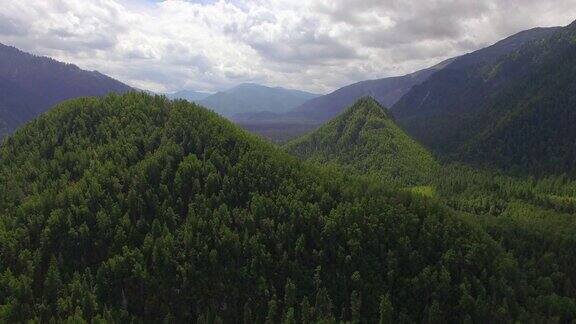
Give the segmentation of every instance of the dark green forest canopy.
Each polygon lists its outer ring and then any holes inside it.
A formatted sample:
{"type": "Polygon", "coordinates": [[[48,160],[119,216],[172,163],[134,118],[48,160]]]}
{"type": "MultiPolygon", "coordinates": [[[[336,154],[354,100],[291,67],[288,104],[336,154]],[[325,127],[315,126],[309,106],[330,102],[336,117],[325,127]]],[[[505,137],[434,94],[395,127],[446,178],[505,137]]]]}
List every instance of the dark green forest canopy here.
{"type": "MultiPolygon", "coordinates": [[[[565,176],[549,176],[538,179],[527,177],[513,177],[491,169],[475,169],[465,165],[449,164],[427,169],[426,177],[421,177],[417,186],[405,189],[411,192],[435,199],[452,210],[455,215],[470,225],[490,235],[513,260],[520,291],[524,291],[523,303],[542,321],[562,321],[576,316],[576,291],[573,284],[576,280],[573,266],[576,262],[576,239],[574,235],[576,231],[576,182],[565,176]]],[[[335,162],[346,171],[391,183],[389,169],[377,169],[375,163],[365,163],[363,156],[374,156],[375,150],[358,140],[358,136],[347,135],[360,133],[363,125],[374,116],[380,119],[392,122],[383,110],[375,105],[365,106],[358,104],[341,117],[329,123],[316,132],[288,145],[289,151],[321,164],[329,165],[335,162]]],[[[409,173],[403,173],[392,179],[392,183],[406,185],[414,182],[409,173]]],[[[405,150],[402,161],[421,161],[418,155],[410,155],[414,150],[405,150]]],[[[373,139],[377,144],[386,145],[391,139],[381,136],[373,139]]],[[[391,160],[398,159],[393,155],[389,155],[391,160]]]]}
{"type": "Polygon", "coordinates": [[[412,186],[429,182],[431,174],[438,166],[431,154],[424,148],[401,130],[395,123],[390,113],[371,97],[366,97],[359,100],[342,114],[312,133],[295,140],[286,145],[287,151],[305,160],[321,163],[333,163],[344,168],[345,170],[379,179],[386,183],[401,186],[412,186]]]}
{"type": "Polygon", "coordinates": [[[500,246],[516,259],[525,284],[524,291],[530,291],[538,296],[533,299],[528,298],[527,302],[533,310],[547,313],[548,321],[563,321],[576,318],[576,300],[576,274],[574,267],[576,260],[576,182],[565,176],[549,176],[538,179],[527,177],[518,178],[488,169],[475,169],[463,165],[453,164],[442,167],[434,178],[434,186],[439,199],[447,206],[452,209],[463,219],[482,228],[494,239],[499,242],[500,246]]]}
{"type": "Polygon", "coordinates": [[[514,258],[502,251],[498,244],[477,227],[459,219],[434,202],[407,194],[389,191],[377,183],[345,176],[336,170],[306,166],[275,147],[248,134],[209,111],[183,101],[169,101],[163,97],[134,93],[68,101],[15,133],[0,148],[0,321],[83,319],[96,321],[247,322],[339,321],[458,322],[462,319],[483,322],[555,318],[565,320],[576,313],[569,313],[572,301],[551,293],[544,294],[528,285],[514,258]]]}

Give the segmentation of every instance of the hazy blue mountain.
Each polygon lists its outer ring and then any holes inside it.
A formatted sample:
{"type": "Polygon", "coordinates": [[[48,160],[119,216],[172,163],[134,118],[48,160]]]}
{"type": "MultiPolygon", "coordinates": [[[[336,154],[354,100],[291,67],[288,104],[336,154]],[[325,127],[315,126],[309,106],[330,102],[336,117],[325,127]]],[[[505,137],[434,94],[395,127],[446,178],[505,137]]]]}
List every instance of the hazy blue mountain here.
{"type": "Polygon", "coordinates": [[[252,112],[260,112],[267,111],[277,113],[283,113],[289,111],[307,101],[318,96],[317,94],[296,90],[292,90],[279,87],[269,87],[251,83],[244,83],[225,91],[216,93],[200,101],[201,104],[212,109],[218,113],[227,117],[233,117],[234,115],[252,112]]]}
{"type": "Polygon", "coordinates": [[[0,44],[0,139],[5,134],[10,133],[18,127],[62,101],[67,99],[84,96],[95,96],[104,95],[111,92],[126,92],[133,88],[96,71],[85,71],[74,65],[59,62],[50,58],[37,56],[23,52],[14,47],[0,44]]]}
{"type": "Polygon", "coordinates": [[[197,91],[189,90],[182,90],[174,93],[168,94],[167,95],[168,98],[173,99],[183,99],[187,100],[191,102],[198,102],[213,94],[206,92],[197,91]]]}

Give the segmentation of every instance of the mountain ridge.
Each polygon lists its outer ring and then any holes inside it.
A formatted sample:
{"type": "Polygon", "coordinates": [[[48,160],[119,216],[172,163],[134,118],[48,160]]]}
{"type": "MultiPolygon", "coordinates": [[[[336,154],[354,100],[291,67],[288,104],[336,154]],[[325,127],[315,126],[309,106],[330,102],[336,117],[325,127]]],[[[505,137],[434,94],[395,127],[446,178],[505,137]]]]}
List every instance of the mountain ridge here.
{"type": "MultiPolygon", "coordinates": [[[[480,65],[494,62],[503,56],[516,50],[528,42],[550,36],[557,31],[557,27],[549,28],[536,28],[520,32],[485,48],[467,54],[457,58],[443,69],[431,75],[429,79],[412,89],[391,108],[392,112],[403,126],[410,128],[409,122],[415,117],[422,118],[429,118],[433,116],[435,110],[444,110],[450,113],[461,112],[464,106],[467,111],[473,111],[479,108],[477,103],[480,99],[493,94],[499,88],[496,84],[489,87],[482,86],[485,80],[479,73],[470,78],[470,71],[476,71],[480,65]],[[437,90],[445,83],[453,86],[443,89],[437,90]],[[419,109],[427,102],[426,110],[419,109]],[[429,96],[438,92],[438,97],[429,96]],[[473,101],[469,98],[478,98],[473,101]],[[453,98],[461,100],[457,101],[453,98]]],[[[415,134],[415,136],[428,145],[429,134],[423,135],[415,134]]],[[[423,130],[427,129],[422,125],[416,126],[423,130]]],[[[422,123],[434,124],[423,120],[422,123]]],[[[439,125],[438,128],[444,128],[444,125],[439,125]]]]}
{"type": "Polygon", "coordinates": [[[44,112],[56,104],[67,99],[84,96],[95,96],[104,95],[111,92],[124,92],[136,90],[97,71],[86,71],[73,64],[63,63],[48,57],[30,54],[8,45],[0,44],[0,81],[2,85],[0,92],[0,124],[4,124],[4,130],[0,129],[0,137],[13,131],[20,126],[44,112]]]}
{"type": "MultiPolygon", "coordinates": [[[[338,89],[328,94],[310,100],[286,113],[271,113],[267,114],[251,113],[240,114],[231,118],[244,128],[273,140],[282,142],[314,130],[323,123],[336,116],[362,96],[371,96],[385,106],[391,109],[402,119],[403,110],[408,111],[417,107],[424,101],[425,95],[420,97],[418,102],[411,101],[401,109],[397,109],[397,104],[430,78],[449,67],[449,71],[445,72],[445,78],[455,78],[453,71],[472,65],[476,65],[483,61],[495,60],[499,57],[516,49],[532,39],[554,32],[560,27],[548,27],[546,28],[535,28],[519,32],[482,49],[466,54],[445,60],[431,67],[405,75],[378,79],[361,81],[338,89]],[[285,132],[277,130],[269,131],[275,128],[286,128],[285,132]]],[[[420,138],[423,143],[428,144],[420,138]]]]}

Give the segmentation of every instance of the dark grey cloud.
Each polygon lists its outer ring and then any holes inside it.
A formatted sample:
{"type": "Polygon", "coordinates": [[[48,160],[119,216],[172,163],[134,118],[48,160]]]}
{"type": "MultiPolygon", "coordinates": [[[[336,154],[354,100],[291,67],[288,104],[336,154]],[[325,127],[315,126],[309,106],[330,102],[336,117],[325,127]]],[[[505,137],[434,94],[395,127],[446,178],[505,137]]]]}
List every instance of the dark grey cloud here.
{"type": "Polygon", "coordinates": [[[332,64],[334,60],[351,60],[361,58],[354,47],[325,36],[326,35],[315,35],[309,31],[293,39],[278,42],[266,41],[253,41],[247,40],[247,44],[260,53],[264,57],[276,61],[288,63],[307,65],[323,65],[332,64]]]}
{"type": "Polygon", "coordinates": [[[25,36],[28,32],[28,27],[26,23],[18,20],[12,17],[0,13],[0,34],[7,36],[25,36]]]}

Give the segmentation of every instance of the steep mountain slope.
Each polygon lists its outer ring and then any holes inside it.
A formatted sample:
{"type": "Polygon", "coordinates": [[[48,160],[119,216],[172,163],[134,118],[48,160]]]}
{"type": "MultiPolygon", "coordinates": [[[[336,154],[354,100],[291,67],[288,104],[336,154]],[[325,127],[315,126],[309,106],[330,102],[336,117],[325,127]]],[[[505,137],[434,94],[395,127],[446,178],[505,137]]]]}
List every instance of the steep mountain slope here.
{"type": "Polygon", "coordinates": [[[568,173],[576,177],[576,133],[573,126],[576,121],[576,89],[574,85],[576,56],[576,22],[567,27],[539,30],[541,35],[513,52],[492,61],[468,66],[459,70],[446,69],[430,78],[429,82],[444,80],[432,86],[425,83],[398,103],[393,110],[399,121],[411,134],[438,151],[450,157],[474,163],[493,166],[515,172],[537,175],[568,173]]]}
{"type": "Polygon", "coordinates": [[[277,113],[284,113],[296,107],[309,100],[318,96],[318,95],[302,91],[286,89],[279,87],[273,88],[250,83],[242,84],[223,92],[219,92],[208,97],[200,101],[201,104],[227,117],[232,117],[237,114],[267,111],[277,113]]]}
{"type": "Polygon", "coordinates": [[[430,153],[404,133],[396,124],[388,111],[372,98],[367,97],[361,99],[339,116],[312,133],[288,143],[286,147],[289,152],[304,159],[322,163],[335,163],[351,171],[383,179],[387,182],[403,186],[415,185],[426,183],[432,173],[438,167],[430,153]]]}
{"type": "Polygon", "coordinates": [[[212,93],[189,90],[182,90],[174,93],[168,94],[167,97],[171,99],[183,99],[187,100],[191,102],[198,102],[210,96],[211,94],[212,93]]]}
{"type": "Polygon", "coordinates": [[[84,71],[74,65],[61,63],[49,58],[36,56],[20,51],[16,48],[0,44],[0,138],[5,134],[10,132],[31,119],[44,112],[57,103],[67,99],[83,96],[91,96],[104,95],[111,92],[123,92],[130,91],[130,87],[120,82],[94,71],[84,71]]]}
{"type": "Polygon", "coordinates": [[[331,93],[308,101],[302,105],[289,112],[288,116],[315,121],[321,123],[325,122],[339,114],[362,97],[371,96],[381,104],[387,107],[391,107],[393,105],[415,85],[420,84],[436,71],[440,70],[452,61],[452,59],[443,62],[433,67],[402,76],[363,81],[341,88],[331,93]]]}
{"type": "Polygon", "coordinates": [[[519,172],[529,172],[535,175],[567,173],[570,177],[576,177],[576,101],[576,22],[555,34],[544,42],[533,44],[522,49],[515,56],[506,57],[494,64],[493,69],[497,70],[496,76],[513,70],[517,76],[517,81],[510,85],[498,96],[490,100],[478,118],[482,126],[474,136],[464,144],[459,153],[462,158],[469,161],[489,164],[519,172]]]}
{"type": "Polygon", "coordinates": [[[383,189],[379,184],[304,165],[278,149],[250,135],[210,111],[183,101],[171,102],[162,97],[132,93],[101,98],[85,98],[67,101],[19,130],[0,145],[0,322],[11,322],[90,321],[99,322],[238,322],[279,322],[392,321],[454,322],[465,317],[477,322],[538,319],[539,308],[528,307],[537,296],[534,288],[515,284],[524,278],[514,263],[486,234],[453,217],[434,203],[383,189]]]}
{"type": "Polygon", "coordinates": [[[486,104],[502,93],[505,88],[523,77],[533,67],[518,65],[502,69],[498,62],[504,56],[509,55],[510,60],[514,60],[518,50],[525,46],[543,41],[558,32],[560,28],[537,28],[516,34],[489,47],[460,57],[443,69],[434,74],[422,84],[414,87],[396,104],[392,107],[392,111],[399,124],[413,136],[426,145],[440,153],[447,154],[452,153],[478,131],[478,113],[486,108],[486,104]]]}

